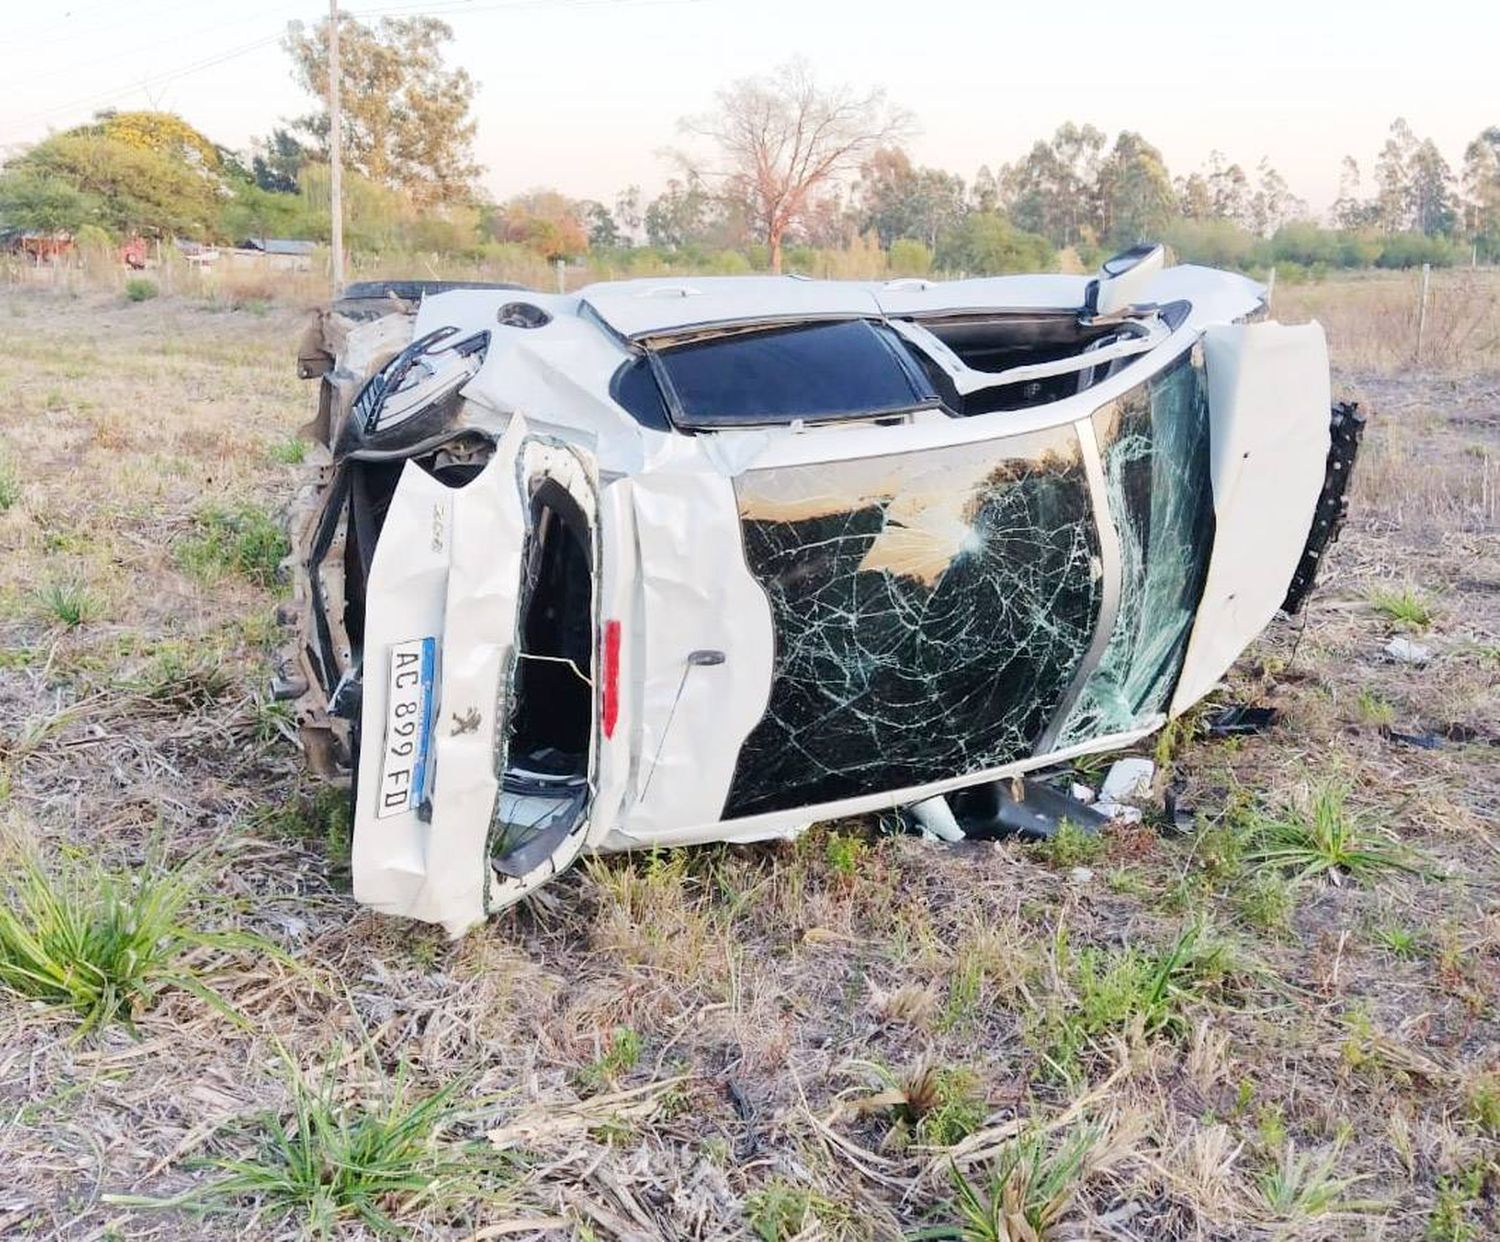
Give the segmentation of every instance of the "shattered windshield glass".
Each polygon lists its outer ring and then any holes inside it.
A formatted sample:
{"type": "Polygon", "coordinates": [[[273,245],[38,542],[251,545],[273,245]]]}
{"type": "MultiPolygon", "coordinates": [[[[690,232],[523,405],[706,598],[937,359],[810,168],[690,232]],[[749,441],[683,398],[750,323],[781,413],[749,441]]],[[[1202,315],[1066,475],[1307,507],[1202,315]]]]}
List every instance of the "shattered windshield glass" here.
{"type": "Polygon", "coordinates": [[[1203,365],[1189,353],[1136,389],[1097,411],[1093,420],[1103,464],[1111,521],[1118,536],[1122,583],[1118,608],[1106,650],[1055,741],[1058,748],[1138,727],[1149,716],[1164,710],[1179,674],[1207,572],[1213,542],[1214,516],[1209,463],[1208,403],[1203,365]]]}
{"type": "Polygon", "coordinates": [[[916,785],[1007,763],[1026,755],[1072,685],[1094,634],[1101,595],[1098,538],[1077,433],[1068,426],[993,441],[883,457],[749,471],[735,483],[747,562],[769,597],[777,640],[768,710],[740,751],[725,816],[734,817],[916,785]]]}

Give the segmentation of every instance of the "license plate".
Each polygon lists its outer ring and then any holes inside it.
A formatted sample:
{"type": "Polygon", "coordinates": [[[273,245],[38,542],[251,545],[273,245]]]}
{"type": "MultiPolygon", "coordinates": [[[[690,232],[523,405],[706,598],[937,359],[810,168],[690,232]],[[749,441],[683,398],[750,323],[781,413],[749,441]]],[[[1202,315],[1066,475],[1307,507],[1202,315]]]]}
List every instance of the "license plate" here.
{"type": "Polygon", "coordinates": [[[436,651],[436,639],[428,637],[393,644],[390,650],[386,725],[376,817],[383,818],[418,808],[426,796],[433,711],[434,670],[436,651]]]}

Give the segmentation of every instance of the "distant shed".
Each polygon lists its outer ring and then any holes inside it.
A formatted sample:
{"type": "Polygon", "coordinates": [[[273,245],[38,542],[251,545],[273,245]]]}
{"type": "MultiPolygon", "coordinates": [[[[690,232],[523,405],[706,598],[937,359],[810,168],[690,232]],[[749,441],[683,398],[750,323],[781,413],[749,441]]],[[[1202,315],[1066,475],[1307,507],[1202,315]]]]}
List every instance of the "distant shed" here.
{"type": "Polygon", "coordinates": [[[241,242],[241,248],[260,251],[270,255],[278,255],[310,257],[314,252],[316,243],[310,240],[263,238],[249,238],[241,242]]]}
{"type": "Polygon", "coordinates": [[[316,243],[308,240],[259,237],[243,239],[229,256],[237,266],[248,266],[253,265],[278,270],[306,271],[311,269],[311,261],[316,249],[316,243]]]}

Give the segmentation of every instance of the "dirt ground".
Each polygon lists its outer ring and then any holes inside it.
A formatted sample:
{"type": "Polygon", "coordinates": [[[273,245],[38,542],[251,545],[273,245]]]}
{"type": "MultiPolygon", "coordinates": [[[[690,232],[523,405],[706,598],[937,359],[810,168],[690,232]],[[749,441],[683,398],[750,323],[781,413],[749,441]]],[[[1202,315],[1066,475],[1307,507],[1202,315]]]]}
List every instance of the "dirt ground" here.
{"type": "MultiPolygon", "coordinates": [[[[133,1020],[83,1031],[71,1013],[0,990],[0,1238],[297,1238],[319,1219],[268,1189],[225,1186],[232,1160],[275,1167],[276,1140],[311,1092],[343,1126],[442,1090],[408,1182],[378,1189],[374,1215],[339,1217],[336,1236],[372,1236],[383,1218],[420,1237],[507,1238],[1423,1239],[1457,1242],[1500,1236],[1500,321],[1493,288],[1453,289],[1419,366],[1410,359],[1405,283],[1387,301],[1363,286],[1283,289],[1280,317],[1324,316],[1335,348],[1336,388],[1371,415],[1348,526],[1303,617],[1278,621],[1239,663],[1221,699],[1275,707],[1277,724],[1246,738],[1206,737],[1195,713],[1152,743],[1176,822],[1039,846],[927,844],[857,823],[820,827],[796,843],[593,860],[461,941],[360,911],[349,896],[343,802],[309,780],[266,688],[276,646],[273,515],[291,498],[311,391],[292,374],[298,312],[278,305],[0,290],[0,820],[9,859],[38,856],[58,874],[136,876],[174,868],[192,886],[182,916],[194,933],[133,1020]],[[1297,826],[1321,830],[1322,854],[1274,855],[1297,826]],[[1384,653],[1398,636],[1428,649],[1420,665],[1384,653]]],[[[328,1135],[313,1143],[312,1184],[332,1189],[346,1169],[328,1135]]]]}

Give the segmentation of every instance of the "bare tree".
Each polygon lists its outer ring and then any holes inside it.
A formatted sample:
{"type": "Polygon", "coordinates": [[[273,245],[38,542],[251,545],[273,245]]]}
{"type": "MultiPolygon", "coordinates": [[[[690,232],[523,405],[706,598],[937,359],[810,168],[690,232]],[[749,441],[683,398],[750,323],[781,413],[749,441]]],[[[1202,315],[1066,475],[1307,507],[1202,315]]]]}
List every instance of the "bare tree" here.
{"type": "Polygon", "coordinates": [[[862,159],[882,146],[900,142],[910,130],[910,115],[889,105],[882,88],[860,94],[846,86],[820,88],[805,61],[797,58],[769,76],[741,79],[718,93],[715,112],[681,121],[683,131],[708,141],[716,150],[714,160],[701,160],[690,154],[678,156],[684,166],[741,208],[769,248],[771,271],[781,272],[783,237],[815,206],[816,192],[856,170],[862,159]]]}

